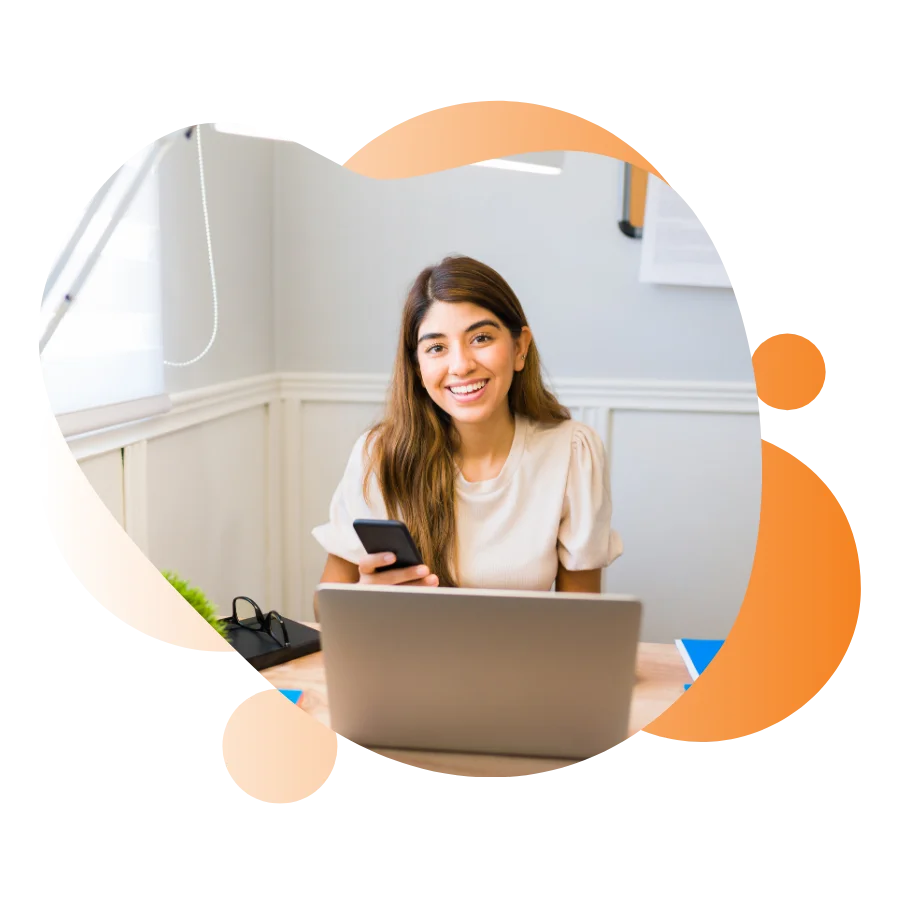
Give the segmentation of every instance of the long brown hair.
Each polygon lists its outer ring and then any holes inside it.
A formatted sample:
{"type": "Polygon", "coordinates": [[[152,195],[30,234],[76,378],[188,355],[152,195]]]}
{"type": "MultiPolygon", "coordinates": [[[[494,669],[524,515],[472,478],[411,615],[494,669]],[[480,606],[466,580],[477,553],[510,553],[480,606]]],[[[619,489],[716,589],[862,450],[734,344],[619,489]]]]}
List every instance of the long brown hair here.
{"type": "MultiPolygon", "coordinates": [[[[414,281],[406,301],[385,418],[372,429],[366,444],[369,462],[364,481],[366,496],[371,474],[376,474],[389,517],[404,521],[431,572],[437,575],[441,586],[455,586],[456,531],[454,454],[459,440],[450,416],[432,401],[420,380],[417,357],[418,332],[422,320],[433,302],[469,302],[491,311],[517,339],[528,322],[518,299],[504,279],[488,266],[469,257],[447,257],[438,265],[425,268],[414,281]]],[[[532,341],[522,371],[514,373],[508,397],[511,412],[546,424],[570,419],[569,412],[544,385],[538,351],[532,341]]]]}

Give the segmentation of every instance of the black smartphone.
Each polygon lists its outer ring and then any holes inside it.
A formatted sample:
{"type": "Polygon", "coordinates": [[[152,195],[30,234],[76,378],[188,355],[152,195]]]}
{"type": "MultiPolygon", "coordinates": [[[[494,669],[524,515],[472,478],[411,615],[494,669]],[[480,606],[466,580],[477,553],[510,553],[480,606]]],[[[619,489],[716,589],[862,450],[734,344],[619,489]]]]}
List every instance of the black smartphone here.
{"type": "Polygon", "coordinates": [[[405,524],[394,520],[380,520],[356,519],[352,524],[367,553],[373,554],[390,552],[396,556],[396,563],[379,567],[375,571],[383,571],[420,565],[424,562],[405,524]]]}

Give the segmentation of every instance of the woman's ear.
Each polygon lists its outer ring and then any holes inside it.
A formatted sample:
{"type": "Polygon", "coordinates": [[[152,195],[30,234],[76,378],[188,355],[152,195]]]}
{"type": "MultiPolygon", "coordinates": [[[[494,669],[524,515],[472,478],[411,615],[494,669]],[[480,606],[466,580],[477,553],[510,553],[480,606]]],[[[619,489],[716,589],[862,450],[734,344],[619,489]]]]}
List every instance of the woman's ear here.
{"type": "Polygon", "coordinates": [[[514,343],[515,349],[514,371],[522,371],[524,368],[528,352],[531,346],[532,340],[532,334],[529,327],[524,326],[518,338],[516,338],[514,343]]]}

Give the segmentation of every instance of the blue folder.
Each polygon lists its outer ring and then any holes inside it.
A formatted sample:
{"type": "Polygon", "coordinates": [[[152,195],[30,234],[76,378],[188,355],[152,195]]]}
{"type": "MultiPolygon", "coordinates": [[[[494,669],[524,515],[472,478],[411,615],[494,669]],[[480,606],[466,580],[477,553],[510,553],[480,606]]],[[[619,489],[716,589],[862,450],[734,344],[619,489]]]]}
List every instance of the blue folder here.
{"type": "Polygon", "coordinates": [[[302,695],[303,691],[294,689],[279,689],[282,694],[291,702],[295,704],[298,703],[299,699],[302,695]]]}
{"type": "MultiPolygon", "coordinates": [[[[706,668],[723,644],[722,640],[675,639],[675,643],[694,682],[706,668]]],[[[685,684],[685,688],[690,686],[685,684]]]]}

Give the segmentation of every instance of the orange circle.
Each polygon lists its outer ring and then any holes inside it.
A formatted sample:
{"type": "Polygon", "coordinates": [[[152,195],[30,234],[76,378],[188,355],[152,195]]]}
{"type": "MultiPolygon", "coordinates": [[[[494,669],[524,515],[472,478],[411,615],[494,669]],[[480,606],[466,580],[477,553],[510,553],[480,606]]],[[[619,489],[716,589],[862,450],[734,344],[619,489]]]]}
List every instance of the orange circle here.
{"type": "Polygon", "coordinates": [[[781,334],[767,339],[757,348],[752,357],[758,397],[769,406],[785,410],[797,409],[809,404],[817,397],[823,386],[826,372],[824,360],[818,348],[806,338],[792,334],[781,334]]]}
{"type": "Polygon", "coordinates": [[[224,731],[222,749],[226,766],[231,777],[240,788],[254,798],[272,803],[289,803],[305,798],[317,790],[330,775],[336,758],[337,740],[335,733],[292,704],[277,690],[266,690],[246,699],[233,713],[224,731]]]}

